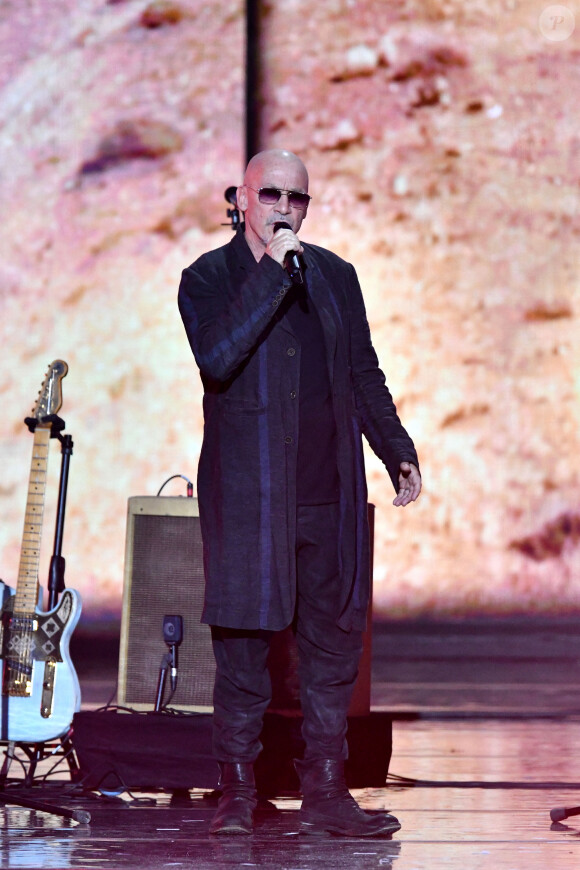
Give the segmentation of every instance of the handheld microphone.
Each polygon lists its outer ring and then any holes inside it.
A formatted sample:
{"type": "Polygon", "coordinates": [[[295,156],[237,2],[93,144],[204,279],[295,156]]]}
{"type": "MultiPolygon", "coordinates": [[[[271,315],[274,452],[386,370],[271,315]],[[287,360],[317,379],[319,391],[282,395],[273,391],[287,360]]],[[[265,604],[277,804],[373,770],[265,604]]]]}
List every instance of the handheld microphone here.
{"type": "MultiPolygon", "coordinates": [[[[296,251],[288,251],[285,257],[285,267],[291,279],[294,284],[304,284],[304,279],[302,266],[299,255],[296,251]]],[[[276,221],[273,226],[274,233],[281,229],[288,229],[292,230],[292,227],[286,221],[276,221]]]]}

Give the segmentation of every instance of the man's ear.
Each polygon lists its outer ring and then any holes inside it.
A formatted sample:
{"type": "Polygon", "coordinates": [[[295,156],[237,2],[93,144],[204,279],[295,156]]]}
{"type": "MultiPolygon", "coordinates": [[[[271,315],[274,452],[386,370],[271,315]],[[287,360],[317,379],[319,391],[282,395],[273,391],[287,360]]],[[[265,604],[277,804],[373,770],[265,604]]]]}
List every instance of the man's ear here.
{"type": "Polygon", "coordinates": [[[236,198],[237,206],[240,210],[245,212],[248,204],[247,189],[245,185],[241,185],[241,186],[237,188],[236,194],[236,198]]]}

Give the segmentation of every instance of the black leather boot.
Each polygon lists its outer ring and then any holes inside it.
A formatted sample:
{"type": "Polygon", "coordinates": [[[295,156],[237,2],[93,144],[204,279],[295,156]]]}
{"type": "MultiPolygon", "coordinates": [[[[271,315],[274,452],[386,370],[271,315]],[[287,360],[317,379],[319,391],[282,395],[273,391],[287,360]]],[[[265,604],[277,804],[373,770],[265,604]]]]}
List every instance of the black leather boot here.
{"type": "Polygon", "coordinates": [[[402,827],[395,817],[387,813],[367,813],[361,809],[348,790],[344,776],[344,761],[334,759],[316,759],[311,761],[295,760],[295,766],[301,782],[303,800],[300,812],[300,832],[306,834],[323,834],[327,832],[337,835],[357,837],[368,837],[392,834],[402,827]]]}
{"type": "Polygon", "coordinates": [[[210,834],[251,834],[253,829],[253,812],[257,803],[253,764],[244,762],[220,763],[221,774],[220,779],[221,796],[218,802],[218,807],[209,829],[210,834]]]}

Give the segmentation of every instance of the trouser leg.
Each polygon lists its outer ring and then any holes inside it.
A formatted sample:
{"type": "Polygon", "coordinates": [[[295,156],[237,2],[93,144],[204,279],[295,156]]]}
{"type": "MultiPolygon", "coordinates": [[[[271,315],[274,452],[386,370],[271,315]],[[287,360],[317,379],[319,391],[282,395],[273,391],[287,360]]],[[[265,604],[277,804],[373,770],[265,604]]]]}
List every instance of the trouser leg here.
{"type": "Polygon", "coordinates": [[[213,742],[214,754],[219,763],[221,794],[216,812],[210,826],[210,834],[226,835],[251,833],[253,828],[253,813],[257,803],[253,764],[261,749],[260,736],[264,713],[271,699],[271,683],[267,666],[270,632],[238,630],[212,626],[212,641],[216,665],[216,676],[214,689],[213,742]]]}
{"type": "Polygon", "coordinates": [[[343,631],[336,624],[340,584],[338,555],[339,505],[334,504],[299,507],[297,519],[297,602],[295,628],[298,651],[301,701],[304,718],[303,733],[306,744],[305,759],[345,759],[348,754],[346,738],[348,709],[358,672],[358,666],[362,650],[362,634],[361,630],[343,631]]]}
{"type": "Polygon", "coordinates": [[[362,652],[362,631],[344,632],[336,624],[339,588],[338,542],[338,505],[300,508],[298,512],[297,564],[298,572],[298,595],[295,627],[299,654],[302,706],[304,717],[303,732],[306,744],[304,760],[295,762],[301,785],[303,800],[300,812],[301,832],[311,834],[331,833],[348,836],[390,836],[401,827],[396,817],[386,813],[372,814],[364,812],[349,793],[345,780],[344,761],[347,756],[347,714],[362,652]]]}
{"type": "Polygon", "coordinates": [[[263,717],[271,698],[271,684],[267,661],[271,632],[230,629],[212,626],[212,642],[216,665],[216,675],[214,691],[213,738],[214,755],[219,762],[254,762],[261,750],[260,735],[262,729],[263,717]]]}

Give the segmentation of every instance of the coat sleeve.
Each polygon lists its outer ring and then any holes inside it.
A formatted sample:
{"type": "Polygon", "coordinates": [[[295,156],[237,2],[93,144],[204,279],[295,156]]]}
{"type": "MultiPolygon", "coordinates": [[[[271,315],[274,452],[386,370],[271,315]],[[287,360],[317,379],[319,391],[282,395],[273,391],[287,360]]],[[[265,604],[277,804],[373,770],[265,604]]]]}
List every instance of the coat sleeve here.
{"type": "Polygon", "coordinates": [[[409,461],[419,467],[418,457],[412,440],[400,421],[390,392],[387,386],[373,346],[362,294],[355,269],[349,264],[350,276],[348,297],[349,306],[350,350],[354,395],[363,433],[374,451],[383,462],[397,491],[399,487],[399,466],[402,461],[409,461]]]}
{"type": "Polygon", "coordinates": [[[205,376],[221,382],[226,381],[251,354],[268,325],[277,312],[278,306],[291,285],[290,279],[280,265],[267,255],[263,257],[237,286],[233,283],[225,263],[225,258],[205,255],[183,271],[178,296],[179,309],[192,350],[201,373],[205,376]]]}

